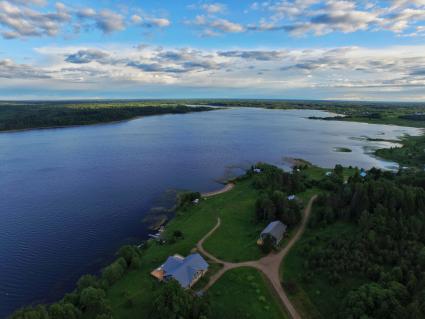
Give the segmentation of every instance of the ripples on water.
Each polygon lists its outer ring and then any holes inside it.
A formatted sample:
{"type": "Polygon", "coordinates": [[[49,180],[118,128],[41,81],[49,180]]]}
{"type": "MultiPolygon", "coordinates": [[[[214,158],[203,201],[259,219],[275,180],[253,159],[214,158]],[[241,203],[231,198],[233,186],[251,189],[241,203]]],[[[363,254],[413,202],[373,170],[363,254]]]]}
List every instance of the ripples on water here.
{"type": "Polygon", "coordinates": [[[7,133],[0,134],[0,317],[20,306],[36,301],[51,301],[61,297],[66,291],[70,291],[81,274],[95,272],[111,260],[116,249],[124,243],[140,241],[148,232],[143,216],[161,202],[165,191],[171,189],[187,189],[207,191],[220,187],[217,182],[241,173],[245,168],[258,160],[284,166],[283,157],[303,158],[318,165],[330,167],[338,163],[368,168],[373,166],[391,167],[393,163],[384,162],[365,153],[364,148],[390,146],[385,142],[370,142],[351,138],[364,136],[393,139],[405,133],[418,134],[419,130],[389,126],[342,122],[307,120],[307,116],[325,116],[327,113],[317,111],[248,109],[230,109],[194,114],[155,116],[119,123],[92,126],[7,133]],[[352,153],[334,152],[335,147],[349,147],[352,153]]]}

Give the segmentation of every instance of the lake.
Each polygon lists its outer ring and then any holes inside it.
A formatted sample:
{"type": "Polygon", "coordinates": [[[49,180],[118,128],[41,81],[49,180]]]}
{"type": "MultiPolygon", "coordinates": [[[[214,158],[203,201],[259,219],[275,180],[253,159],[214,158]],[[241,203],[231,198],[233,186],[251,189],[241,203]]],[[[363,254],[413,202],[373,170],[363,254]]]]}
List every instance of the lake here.
{"type": "Polygon", "coordinates": [[[73,288],[76,280],[84,273],[95,272],[111,260],[116,249],[126,243],[137,243],[146,238],[148,230],[144,217],[154,207],[170,204],[172,190],[210,191],[222,187],[216,182],[238,174],[254,162],[263,161],[283,166],[285,157],[302,158],[320,166],[331,167],[338,163],[366,168],[372,167],[391,168],[395,164],[375,158],[369,154],[375,148],[390,147],[388,142],[368,142],[360,137],[393,139],[406,133],[416,135],[420,133],[418,129],[393,126],[331,121],[309,120],[307,116],[329,116],[326,112],[297,110],[271,110],[251,108],[234,108],[208,112],[173,115],[152,116],[118,123],[66,128],[0,133],[0,318],[19,307],[32,302],[54,301],[73,288]],[[351,153],[334,151],[337,147],[351,148],[351,153]]]}

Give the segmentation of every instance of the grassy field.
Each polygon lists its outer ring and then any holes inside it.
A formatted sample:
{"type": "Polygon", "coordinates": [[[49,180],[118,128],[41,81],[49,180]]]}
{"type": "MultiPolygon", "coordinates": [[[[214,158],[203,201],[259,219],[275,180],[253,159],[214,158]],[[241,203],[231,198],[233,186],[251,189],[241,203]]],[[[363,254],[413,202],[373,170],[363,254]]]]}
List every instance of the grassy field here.
{"type": "Polygon", "coordinates": [[[142,260],[142,268],[136,271],[132,271],[127,274],[118,282],[108,290],[107,295],[112,307],[115,318],[150,318],[149,310],[153,301],[153,294],[159,284],[150,276],[150,272],[164,262],[168,256],[176,254],[187,255],[192,251],[196,243],[215,225],[216,217],[214,213],[210,214],[203,209],[203,203],[196,207],[191,208],[177,216],[167,225],[166,234],[172,234],[175,230],[179,230],[183,232],[184,238],[172,244],[159,245],[159,244],[152,242],[144,253],[142,260]],[[134,302],[134,307],[127,307],[126,302],[129,295],[134,302]]]}
{"type": "Polygon", "coordinates": [[[209,293],[212,304],[214,305],[213,310],[214,318],[227,319],[255,319],[259,318],[264,319],[282,319],[288,317],[282,314],[282,310],[277,299],[271,291],[266,280],[261,273],[254,269],[248,268],[238,268],[225,273],[223,277],[212,287],[209,293]]]}
{"type": "Polygon", "coordinates": [[[319,247],[324,244],[327,240],[343,235],[352,234],[356,233],[356,228],[347,223],[338,223],[327,227],[315,230],[307,228],[303,236],[292,249],[281,266],[282,281],[286,284],[289,284],[294,287],[289,296],[295,307],[299,311],[303,318],[333,318],[336,311],[336,307],[349,290],[360,285],[364,281],[360,278],[351,278],[335,285],[330,285],[327,279],[322,276],[318,273],[314,273],[314,279],[310,282],[305,282],[302,278],[304,266],[303,250],[310,245],[309,242],[314,241],[315,247],[319,247]]]}
{"type": "MultiPolygon", "coordinates": [[[[186,255],[193,251],[196,244],[216,223],[217,216],[221,216],[223,230],[216,233],[206,247],[214,254],[233,260],[242,259],[254,259],[260,257],[260,252],[255,243],[261,227],[253,223],[253,207],[257,192],[252,188],[250,180],[244,180],[236,184],[232,191],[201,201],[199,205],[190,207],[184,211],[180,211],[174,219],[166,227],[165,237],[169,236],[176,230],[180,230],[185,237],[172,244],[161,245],[151,242],[142,257],[142,268],[136,271],[131,271],[107,291],[107,295],[113,310],[114,318],[149,318],[154,292],[160,284],[150,277],[150,272],[164,262],[168,256],[176,254],[186,255]],[[132,299],[133,306],[128,306],[128,299],[132,299]]],[[[257,301],[262,306],[258,308],[271,316],[266,318],[282,318],[279,304],[276,304],[275,299],[270,297],[263,278],[253,270],[242,270],[240,277],[236,275],[237,279],[229,281],[224,279],[217,283],[218,287],[213,286],[215,291],[226,291],[226,298],[230,298],[231,303],[225,303],[221,302],[223,296],[214,295],[212,309],[218,308],[220,313],[230,313],[235,309],[241,309],[252,318],[263,318],[257,316],[258,312],[257,306],[246,306],[246,301],[253,297],[266,296],[267,302],[257,301]],[[245,299],[240,298],[239,292],[242,284],[237,278],[243,278],[248,276],[253,272],[249,285],[258,286],[260,296],[254,289],[252,293],[248,291],[245,299]],[[270,308],[266,311],[266,306],[270,308]]],[[[210,275],[219,269],[219,265],[212,264],[210,275]]],[[[204,279],[195,286],[200,287],[204,285],[208,279],[204,279]]],[[[225,318],[220,315],[215,318],[225,318]]]]}
{"type": "Polygon", "coordinates": [[[204,248],[217,257],[223,260],[237,262],[257,259],[261,257],[261,252],[256,244],[259,234],[265,225],[255,223],[255,210],[254,212],[256,198],[258,197],[258,192],[251,187],[251,182],[247,180],[239,183],[233,191],[219,197],[208,199],[208,210],[212,213],[214,212],[220,216],[221,220],[221,226],[204,242],[204,248]]]}

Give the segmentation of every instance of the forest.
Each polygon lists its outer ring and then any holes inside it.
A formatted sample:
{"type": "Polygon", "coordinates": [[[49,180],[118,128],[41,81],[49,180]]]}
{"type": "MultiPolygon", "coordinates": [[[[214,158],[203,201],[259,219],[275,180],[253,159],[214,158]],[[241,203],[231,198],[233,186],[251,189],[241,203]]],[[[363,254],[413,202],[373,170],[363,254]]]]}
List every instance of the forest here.
{"type": "MultiPolygon", "coordinates": [[[[309,224],[309,232],[319,234],[318,230],[328,234],[338,225],[351,230],[336,236],[315,235],[303,244],[300,255],[304,259],[300,285],[310,288],[315,281],[324,279],[336,298],[338,304],[333,304],[333,312],[326,315],[335,318],[425,318],[425,174],[412,171],[401,171],[394,173],[373,168],[367,172],[366,177],[361,177],[358,171],[345,181],[340,173],[342,168],[338,168],[327,182],[319,182],[319,186],[325,190],[316,201],[314,212],[309,224]],[[338,288],[353,278],[359,279],[343,293],[339,292],[338,288]]],[[[316,301],[326,302],[326,296],[316,296],[316,301]]]]}
{"type": "Polygon", "coordinates": [[[117,121],[129,119],[141,116],[171,113],[184,113],[209,110],[208,106],[219,107],[256,107],[272,109],[296,109],[319,110],[333,112],[338,115],[326,117],[310,117],[314,119],[365,122],[371,123],[400,125],[416,127],[425,127],[424,115],[425,103],[360,102],[292,100],[262,100],[214,99],[178,99],[176,100],[104,100],[82,101],[0,101],[0,131],[48,127],[54,127],[74,125],[83,125],[117,121]],[[186,105],[198,105],[190,108],[186,105]]]}
{"type": "Polygon", "coordinates": [[[204,107],[189,107],[185,105],[173,103],[163,103],[152,101],[141,102],[129,101],[103,101],[101,102],[40,102],[0,103],[0,131],[55,127],[78,125],[84,125],[125,120],[143,116],[166,114],[177,114],[210,110],[210,108],[204,107]]]}

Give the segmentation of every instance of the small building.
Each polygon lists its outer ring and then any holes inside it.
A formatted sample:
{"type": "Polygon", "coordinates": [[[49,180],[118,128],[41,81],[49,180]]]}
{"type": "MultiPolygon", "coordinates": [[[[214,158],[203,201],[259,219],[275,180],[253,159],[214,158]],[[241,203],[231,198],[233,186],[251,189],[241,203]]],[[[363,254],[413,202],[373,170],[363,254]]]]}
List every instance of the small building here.
{"type": "Polygon", "coordinates": [[[153,271],[152,270],[151,275],[161,281],[166,281],[171,279],[175,279],[183,288],[190,288],[207,272],[208,268],[208,264],[200,254],[196,253],[185,257],[176,254],[176,255],[168,257],[165,263],[153,271]]]}
{"type": "Polygon", "coordinates": [[[284,234],[286,233],[287,227],[286,225],[279,221],[273,221],[261,232],[260,237],[258,241],[258,244],[262,245],[264,241],[265,238],[269,236],[272,238],[273,244],[275,246],[277,246],[283,238],[284,234]]]}
{"type": "Polygon", "coordinates": [[[253,172],[258,174],[262,172],[260,168],[253,168],[253,172]]]}
{"type": "Polygon", "coordinates": [[[296,195],[290,195],[286,198],[290,201],[292,201],[296,199],[296,195]]]}
{"type": "Polygon", "coordinates": [[[199,198],[197,198],[193,200],[192,203],[196,205],[199,204],[199,200],[200,202],[199,198]]]}
{"type": "Polygon", "coordinates": [[[330,171],[328,171],[324,174],[329,177],[330,176],[332,175],[332,172],[330,171]]]}
{"type": "Polygon", "coordinates": [[[365,171],[361,171],[359,175],[360,175],[360,177],[364,178],[368,175],[367,174],[365,171]]]}

